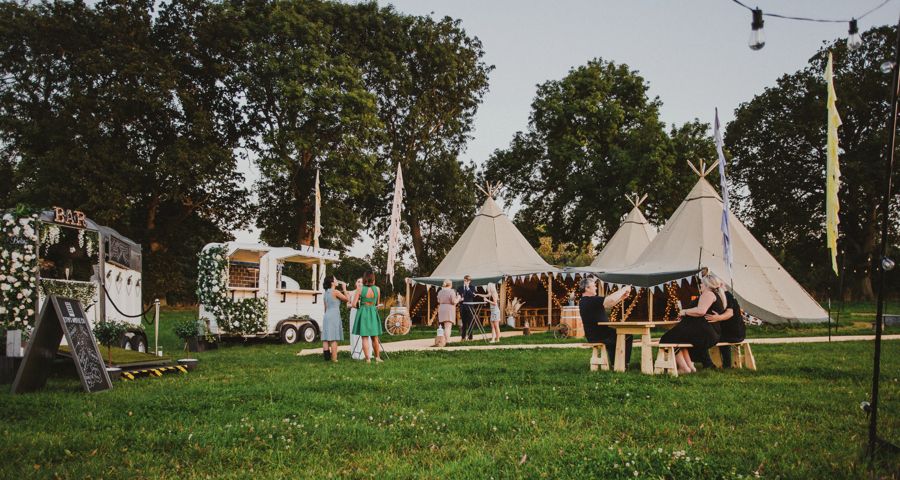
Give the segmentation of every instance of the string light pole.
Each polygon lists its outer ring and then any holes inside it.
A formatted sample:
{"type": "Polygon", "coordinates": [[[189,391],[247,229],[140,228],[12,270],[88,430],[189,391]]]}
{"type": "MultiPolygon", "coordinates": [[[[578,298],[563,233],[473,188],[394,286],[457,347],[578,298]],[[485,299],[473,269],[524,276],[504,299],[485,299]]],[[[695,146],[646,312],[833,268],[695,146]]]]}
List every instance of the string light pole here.
{"type": "MultiPolygon", "coordinates": [[[[862,407],[869,415],[868,450],[870,463],[874,462],[877,450],[883,445],[893,446],[877,437],[877,423],[880,377],[880,364],[884,309],[885,273],[895,268],[895,262],[887,254],[893,169],[896,146],[897,117],[900,112],[898,105],[898,95],[900,95],[900,20],[898,20],[894,59],[884,62],[881,66],[882,73],[891,75],[890,91],[891,97],[888,120],[885,156],[885,189],[881,206],[882,224],[878,274],[879,284],[876,305],[875,334],[871,403],[863,402],[862,407]]],[[[765,44],[765,36],[763,30],[763,15],[789,20],[828,23],[849,23],[847,44],[848,50],[855,50],[862,46],[862,40],[858,28],[858,20],[879,9],[892,0],[886,0],[861,15],[848,20],[821,19],[790,16],[771,13],[764,14],[759,8],[751,8],[738,0],[731,1],[751,11],[752,17],[749,47],[754,50],[761,50],[765,44]]]]}
{"type": "Polygon", "coordinates": [[[892,191],[892,182],[894,158],[896,149],[896,139],[898,108],[898,93],[900,93],[900,19],[898,19],[894,60],[882,63],[882,71],[891,74],[891,100],[888,120],[887,143],[885,154],[885,189],[881,208],[882,222],[879,267],[879,286],[877,295],[875,327],[875,345],[873,363],[872,393],[871,397],[868,452],[870,457],[870,461],[874,461],[876,452],[881,442],[877,435],[877,425],[881,348],[883,327],[884,299],[886,272],[893,270],[895,262],[887,256],[888,237],[890,217],[890,202],[892,191]]]}

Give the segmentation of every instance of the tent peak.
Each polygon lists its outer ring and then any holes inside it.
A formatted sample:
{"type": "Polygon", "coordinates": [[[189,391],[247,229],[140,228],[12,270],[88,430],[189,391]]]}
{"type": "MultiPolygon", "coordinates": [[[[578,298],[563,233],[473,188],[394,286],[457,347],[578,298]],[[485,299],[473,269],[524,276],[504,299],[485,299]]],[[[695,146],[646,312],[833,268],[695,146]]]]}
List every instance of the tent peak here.
{"type": "Polygon", "coordinates": [[[492,183],[486,181],[483,187],[480,185],[476,185],[478,189],[484,193],[487,197],[492,199],[497,197],[502,189],[504,185],[500,182],[492,183]]]}
{"type": "Polygon", "coordinates": [[[719,161],[717,160],[707,167],[705,161],[701,159],[698,166],[695,166],[694,163],[689,160],[687,162],[692,171],[694,171],[700,178],[704,178],[718,165],[719,161]]]}
{"type": "Polygon", "coordinates": [[[639,208],[642,203],[646,200],[648,194],[644,194],[641,198],[637,192],[635,192],[631,195],[625,194],[626,199],[632,204],[634,208],[639,208]]]}

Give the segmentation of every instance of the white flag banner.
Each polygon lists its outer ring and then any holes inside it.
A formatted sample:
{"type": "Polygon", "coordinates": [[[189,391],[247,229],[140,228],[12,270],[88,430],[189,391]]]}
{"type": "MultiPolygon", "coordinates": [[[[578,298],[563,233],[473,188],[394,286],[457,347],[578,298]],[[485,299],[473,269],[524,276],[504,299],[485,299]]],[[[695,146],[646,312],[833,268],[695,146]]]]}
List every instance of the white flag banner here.
{"type": "Polygon", "coordinates": [[[398,162],[394,193],[390,225],[388,235],[387,274],[390,280],[393,285],[393,280],[396,258],[399,251],[401,214],[402,210],[403,190],[403,181],[401,167],[398,162]]]}
{"type": "Polygon", "coordinates": [[[730,204],[727,185],[726,168],[726,159],[724,153],[724,145],[721,132],[717,108],[715,114],[714,135],[717,154],[721,186],[721,193],[723,204],[722,218],[720,227],[722,232],[723,252],[723,260],[728,271],[729,279],[733,281],[732,265],[733,261],[730,234],[730,226],[729,222],[730,204]]]}
{"type": "MultiPolygon", "coordinates": [[[[315,204],[314,221],[313,244],[315,249],[319,249],[319,239],[321,235],[321,203],[320,182],[319,171],[317,170],[315,185],[315,204]]],[[[312,280],[317,289],[321,287],[325,274],[324,261],[320,258],[318,263],[318,267],[313,269],[312,280]]]]}

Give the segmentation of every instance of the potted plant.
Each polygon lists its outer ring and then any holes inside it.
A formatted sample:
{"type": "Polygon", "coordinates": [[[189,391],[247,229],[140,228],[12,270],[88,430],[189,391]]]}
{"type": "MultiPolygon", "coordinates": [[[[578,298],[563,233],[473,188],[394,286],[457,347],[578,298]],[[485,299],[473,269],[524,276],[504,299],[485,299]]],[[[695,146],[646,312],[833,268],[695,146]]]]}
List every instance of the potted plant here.
{"type": "Polygon", "coordinates": [[[198,344],[200,347],[200,351],[210,350],[218,348],[217,338],[211,333],[210,320],[207,318],[201,318],[199,322],[201,331],[200,335],[198,337],[198,344]]]}
{"type": "Polygon", "coordinates": [[[196,319],[183,319],[175,322],[173,329],[175,334],[185,342],[185,348],[191,352],[202,352],[198,336],[199,337],[201,333],[200,324],[196,319]]]}
{"type": "MultiPolygon", "coordinates": [[[[524,306],[524,302],[517,298],[513,297],[508,301],[506,309],[507,315],[507,323],[514,328],[516,324],[516,320],[522,307],[524,306]]],[[[526,320],[524,325],[525,329],[525,334],[528,335],[528,325],[526,320]]]]}
{"type": "Polygon", "coordinates": [[[107,363],[109,367],[113,365],[111,357],[111,347],[114,343],[118,343],[119,338],[127,332],[127,326],[125,323],[111,320],[107,320],[99,322],[94,325],[93,330],[94,335],[100,344],[107,347],[107,363]]]}

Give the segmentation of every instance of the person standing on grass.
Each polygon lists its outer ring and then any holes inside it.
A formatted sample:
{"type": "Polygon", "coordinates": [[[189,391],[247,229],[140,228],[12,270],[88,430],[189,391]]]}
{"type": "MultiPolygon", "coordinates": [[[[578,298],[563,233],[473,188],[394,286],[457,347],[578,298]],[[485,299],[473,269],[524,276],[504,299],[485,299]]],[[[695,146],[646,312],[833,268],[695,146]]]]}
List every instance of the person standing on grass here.
{"type": "MultiPolygon", "coordinates": [[[[717,293],[720,284],[717,279],[705,275],[701,279],[700,297],[696,306],[679,312],[681,321],[661,337],[660,343],[683,344],[691,344],[695,354],[700,356],[701,361],[708,359],[708,349],[714,346],[718,341],[718,335],[712,326],[704,317],[710,313],[720,314],[725,310],[724,303],[717,293]],[[706,352],[706,358],[703,358],[702,352],[706,352]]],[[[675,358],[679,374],[693,373],[697,371],[693,363],[689,349],[681,348],[676,353],[675,358]]]]}
{"type": "MultiPolygon", "coordinates": [[[[728,343],[739,343],[745,340],[746,330],[740,305],[732,293],[728,291],[723,283],[719,290],[724,293],[725,301],[725,311],[721,314],[707,314],[705,317],[720,334],[719,342],[728,343]]],[[[723,368],[731,368],[732,357],[731,356],[731,346],[721,346],[720,351],[723,368]]]]}
{"type": "Polygon", "coordinates": [[[476,301],[476,288],[471,285],[471,279],[470,275],[465,275],[463,285],[457,291],[461,299],[460,315],[462,322],[462,336],[461,340],[472,340],[473,320],[474,315],[472,305],[468,304],[476,301]]]}
{"type": "Polygon", "coordinates": [[[489,283],[487,287],[487,294],[478,294],[488,302],[490,309],[490,322],[492,333],[492,338],[489,343],[500,343],[500,321],[499,296],[496,287],[494,283],[489,283]]]}
{"type": "Polygon", "coordinates": [[[452,281],[448,279],[443,281],[442,288],[437,294],[438,310],[438,321],[443,329],[445,341],[449,344],[452,326],[456,321],[456,306],[460,298],[457,293],[452,287],[452,281]]]}
{"type": "Polygon", "coordinates": [[[353,333],[362,337],[362,348],[367,363],[371,363],[370,350],[370,341],[377,364],[383,361],[380,357],[381,348],[379,337],[382,333],[382,329],[380,317],[377,311],[377,306],[380,300],[380,290],[375,284],[375,273],[369,270],[363,277],[363,284],[357,302],[357,313],[353,333]]]}
{"type": "MultiPolygon", "coordinates": [[[[615,329],[604,325],[598,325],[599,322],[608,322],[606,310],[612,308],[629,296],[631,288],[622,288],[605,297],[597,295],[597,279],[593,277],[587,277],[581,281],[580,288],[582,295],[579,304],[579,311],[585,333],[586,338],[589,343],[603,343],[606,347],[608,355],[614,355],[617,344],[617,337],[615,329]]],[[[633,335],[626,335],[625,359],[626,365],[630,362],[631,353],[633,344],[633,335]]]]}
{"type": "Polygon", "coordinates": [[[355,360],[363,359],[362,346],[359,335],[353,334],[357,311],[358,311],[356,307],[363,284],[362,278],[358,278],[355,283],[355,288],[350,295],[351,300],[347,303],[351,306],[349,328],[350,330],[351,358],[355,360]]]}
{"type": "Polygon", "coordinates": [[[323,323],[321,336],[323,343],[323,356],[326,361],[330,359],[333,362],[337,362],[338,350],[338,342],[343,341],[343,329],[342,320],[340,312],[340,305],[342,301],[346,302],[349,301],[346,289],[346,284],[342,282],[337,282],[331,274],[324,279],[323,285],[325,289],[324,298],[324,303],[325,313],[323,323]],[[339,285],[341,290],[335,289],[335,285],[339,285]]]}

